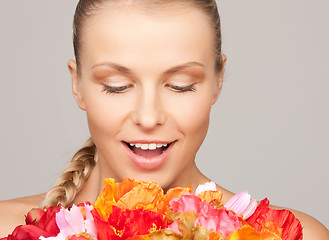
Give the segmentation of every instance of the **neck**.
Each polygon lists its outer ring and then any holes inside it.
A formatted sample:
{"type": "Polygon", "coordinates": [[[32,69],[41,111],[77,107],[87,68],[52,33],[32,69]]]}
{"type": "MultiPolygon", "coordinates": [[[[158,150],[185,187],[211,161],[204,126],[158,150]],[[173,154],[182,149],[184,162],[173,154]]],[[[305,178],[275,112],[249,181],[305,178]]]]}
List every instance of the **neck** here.
{"type": "Polygon", "coordinates": [[[78,194],[77,195],[74,201],[74,204],[78,204],[82,202],[89,201],[90,203],[94,203],[104,187],[102,183],[102,179],[100,179],[100,168],[98,163],[97,162],[89,177],[78,194]]]}
{"type": "MultiPolygon", "coordinates": [[[[85,183],[81,190],[77,195],[75,199],[74,204],[78,204],[82,202],[88,201],[92,203],[96,201],[98,196],[101,194],[104,187],[102,180],[103,180],[101,172],[101,168],[99,162],[97,163],[88,179],[85,183]]],[[[200,171],[194,163],[193,166],[190,166],[190,171],[187,171],[179,177],[172,182],[168,187],[164,188],[164,193],[171,188],[180,187],[186,187],[191,186],[194,194],[196,188],[199,184],[203,184],[207,182],[212,181],[204,175],[200,171]]],[[[217,190],[218,190],[224,193],[223,200],[225,203],[233,194],[225,189],[217,185],[217,190]]],[[[110,177],[112,176],[107,176],[110,177]]]]}
{"type": "Polygon", "coordinates": [[[188,170],[184,170],[184,174],[182,174],[173,181],[168,187],[164,188],[164,191],[167,192],[170,188],[183,187],[192,187],[194,193],[198,185],[203,184],[212,180],[209,179],[203,174],[201,172],[193,162],[193,165],[185,169],[190,169],[188,170]]]}

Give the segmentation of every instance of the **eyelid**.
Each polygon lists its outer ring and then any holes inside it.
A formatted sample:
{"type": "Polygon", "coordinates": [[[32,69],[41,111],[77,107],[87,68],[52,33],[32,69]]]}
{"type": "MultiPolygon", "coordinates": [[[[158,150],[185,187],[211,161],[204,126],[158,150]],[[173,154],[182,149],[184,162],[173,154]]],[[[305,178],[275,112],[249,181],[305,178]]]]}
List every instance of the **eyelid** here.
{"type": "Polygon", "coordinates": [[[189,91],[194,92],[196,91],[195,84],[197,83],[192,83],[192,84],[181,86],[173,84],[167,84],[164,86],[171,88],[173,91],[178,92],[187,92],[189,91]]]}
{"type": "Polygon", "coordinates": [[[103,90],[102,92],[106,92],[106,94],[118,94],[126,92],[126,90],[134,86],[131,84],[119,86],[110,86],[103,84],[104,89],[103,90]]]}
{"type": "Polygon", "coordinates": [[[102,92],[106,92],[106,94],[118,94],[125,93],[129,88],[134,87],[134,83],[126,76],[121,74],[115,73],[116,74],[111,74],[108,76],[101,79],[100,80],[103,86],[103,88],[102,92]]]}

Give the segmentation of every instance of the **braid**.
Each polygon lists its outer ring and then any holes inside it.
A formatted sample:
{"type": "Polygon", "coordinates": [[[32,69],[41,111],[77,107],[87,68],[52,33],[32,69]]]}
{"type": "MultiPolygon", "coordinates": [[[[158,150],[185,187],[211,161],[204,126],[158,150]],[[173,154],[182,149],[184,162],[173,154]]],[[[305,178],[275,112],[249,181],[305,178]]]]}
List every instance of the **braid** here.
{"type": "Polygon", "coordinates": [[[96,151],[96,147],[91,138],[89,138],[82,148],[74,155],[70,163],[64,170],[61,175],[58,179],[55,186],[49,190],[42,204],[42,207],[47,206],[56,206],[60,204],[66,207],[70,206],[74,200],[77,194],[81,189],[86,180],[88,179],[92,170],[96,163],[95,159],[96,151]]]}

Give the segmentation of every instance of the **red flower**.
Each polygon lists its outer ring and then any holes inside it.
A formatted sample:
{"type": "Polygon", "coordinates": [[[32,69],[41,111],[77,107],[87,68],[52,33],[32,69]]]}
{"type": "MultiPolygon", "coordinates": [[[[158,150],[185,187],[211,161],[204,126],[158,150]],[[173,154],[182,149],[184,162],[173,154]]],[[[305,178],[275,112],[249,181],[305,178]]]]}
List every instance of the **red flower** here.
{"type": "Polygon", "coordinates": [[[25,221],[27,226],[28,225],[36,225],[37,223],[45,213],[45,211],[44,210],[37,208],[33,208],[35,209],[30,210],[27,215],[25,221]]]}
{"type": "Polygon", "coordinates": [[[152,211],[140,209],[132,210],[124,210],[124,211],[114,205],[112,212],[107,222],[103,220],[97,211],[93,210],[94,220],[98,233],[98,239],[101,240],[114,239],[112,240],[121,239],[126,239],[133,236],[138,235],[144,235],[156,230],[166,228],[163,215],[157,213],[152,211]]]}
{"type": "Polygon", "coordinates": [[[45,211],[38,209],[32,209],[28,214],[26,218],[26,224],[28,225],[20,226],[16,227],[12,234],[5,238],[0,239],[2,240],[38,240],[40,236],[49,237],[56,236],[59,232],[56,222],[56,213],[60,211],[60,207],[50,207],[45,211]]]}
{"type": "Polygon", "coordinates": [[[55,235],[56,236],[59,232],[59,228],[57,227],[56,220],[56,213],[60,211],[61,206],[56,206],[58,207],[49,207],[39,219],[37,219],[37,223],[36,226],[41,229],[46,231],[47,232],[55,235]]]}
{"type": "Polygon", "coordinates": [[[40,236],[49,237],[56,236],[56,234],[52,234],[45,231],[35,226],[31,225],[26,225],[22,226],[18,226],[13,232],[13,233],[6,238],[2,238],[1,240],[38,240],[40,236]]]}
{"type": "Polygon", "coordinates": [[[291,211],[287,210],[277,210],[269,208],[269,201],[266,197],[265,199],[261,201],[255,212],[246,222],[259,232],[261,232],[262,228],[268,223],[274,223],[277,227],[282,228],[282,234],[281,238],[284,240],[302,240],[303,236],[302,229],[300,222],[294,215],[291,211]]]}

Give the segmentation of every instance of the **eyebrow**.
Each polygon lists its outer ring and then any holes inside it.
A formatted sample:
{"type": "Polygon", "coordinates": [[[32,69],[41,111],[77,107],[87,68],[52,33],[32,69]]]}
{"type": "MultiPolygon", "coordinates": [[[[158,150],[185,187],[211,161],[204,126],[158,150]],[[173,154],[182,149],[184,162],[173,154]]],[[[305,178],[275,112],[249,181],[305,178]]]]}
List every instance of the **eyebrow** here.
{"type": "Polygon", "coordinates": [[[202,67],[204,67],[204,65],[198,62],[189,62],[179,65],[173,67],[169,69],[164,72],[164,75],[170,75],[185,69],[191,67],[197,66],[202,67]]]}
{"type": "Polygon", "coordinates": [[[121,65],[116,64],[111,62],[105,62],[107,63],[102,63],[94,65],[92,68],[92,69],[96,69],[95,68],[104,66],[105,67],[109,67],[113,69],[126,74],[133,75],[133,71],[130,69],[121,65]]]}
{"type": "MultiPolygon", "coordinates": [[[[102,63],[94,65],[92,68],[101,67],[99,66],[109,67],[117,71],[125,74],[134,76],[135,77],[134,71],[124,66],[115,63],[109,62],[105,62],[107,63],[102,63]]],[[[188,62],[186,63],[185,63],[172,67],[164,72],[162,75],[164,76],[166,75],[170,75],[183,70],[187,68],[193,67],[195,66],[204,67],[204,65],[198,62],[188,62]]]]}

